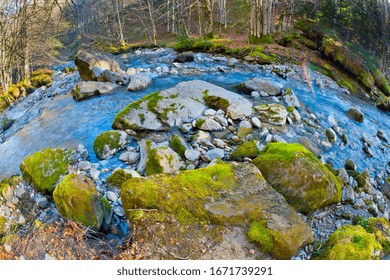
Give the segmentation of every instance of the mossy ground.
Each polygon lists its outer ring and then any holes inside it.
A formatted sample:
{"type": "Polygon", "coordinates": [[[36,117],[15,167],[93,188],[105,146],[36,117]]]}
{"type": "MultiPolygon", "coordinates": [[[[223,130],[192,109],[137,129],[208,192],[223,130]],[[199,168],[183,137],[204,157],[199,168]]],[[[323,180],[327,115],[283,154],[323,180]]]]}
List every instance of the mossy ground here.
{"type": "Polygon", "coordinates": [[[88,227],[91,227],[96,230],[99,230],[103,220],[103,208],[101,198],[92,182],[87,178],[81,175],[69,174],[59,183],[53,193],[54,202],[59,212],[63,216],[79,222],[88,227]]]}
{"type": "Polygon", "coordinates": [[[30,183],[37,189],[43,193],[51,194],[61,176],[68,173],[68,166],[70,163],[70,155],[71,151],[65,151],[61,149],[55,149],[47,148],[29,156],[22,161],[20,168],[22,172],[23,177],[26,181],[30,183]]]}
{"type": "Polygon", "coordinates": [[[341,181],[331,172],[309,151],[303,146],[297,143],[290,144],[284,143],[269,143],[252,162],[259,168],[266,179],[274,188],[282,194],[289,203],[298,211],[306,214],[311,212],[320,207],[336,203],[341,200],[341,181]],[[313,174],[322,174],[314,178],[313,174]]]}
{"type": "Polygon", "coordinates": [[[252,159],[258,156],[259,152],[260,152],[257,146],[255,141],[248,141],[239,146],[238,148],[231,153],[230,158],[232,160],[237,161],[241,161],[245,158],[252,158],[252,159]]]}
{"type": "Polygon", "coordinates": [[[327,241],[323,250],[319,252],[315,259],[330,260],[366,260],[377,259],[379,256],[375,253],[382,251],[382,247],[376,240],[373,234],[369,233],[360,225],[354,226],[350,225],[346,225],[333,232],[327,241]]]}
{"type": "Polygon", "coordinates": [[[108,185],[112,187],[121,188],[122,184],[128,180],[132,178],[131,174],[130,174],[126,172],[122,169],[117,169],[119,170],[114,171],[111,175],[107,177],[106,181],[108,185]]]}
{"type": "Polygon", "coordinates": [[[386,219],[382,218],[366,218],[368,219],[357,218],[357,220],[355,220],[355,224],[362,226],[367,232],[372,234],[376,237],[377,242],[381,244],[383,251],[384,254],[386,255],[390,254],[390,224],[386,219]]]}

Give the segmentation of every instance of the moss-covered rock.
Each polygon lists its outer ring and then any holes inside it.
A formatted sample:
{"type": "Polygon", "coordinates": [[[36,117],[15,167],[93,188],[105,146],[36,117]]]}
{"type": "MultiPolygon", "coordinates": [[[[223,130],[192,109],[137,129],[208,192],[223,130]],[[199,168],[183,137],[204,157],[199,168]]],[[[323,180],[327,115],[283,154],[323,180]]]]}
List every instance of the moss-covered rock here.
{"type": "Polygon", "coordinates": [[[148,158],[146,162],[146,166],[145,173],[147,176],[160,173],[174,173],[178,171],[185,166],[181,160],[179,155],[171,149],[167,147],[163,146],[163,147],[154,148],[149,151],[148,158]]]}
{"type": "Polygon", "coordinates": [[[127,144],[127,139],[128,137],[126,133],[122,131],[106,131],[97,136],[93,144],[93,148],[98,159],[102,160],[107,159],[111,157],[121,150],[125,148],[127,144]]]}
{"type": "Polygon", "coordinates": [[[0,236],[4,235],[7,231],[6,225],[7,221],[7,220],[4,216],[0,216],[0,236]]]}
{"type": "Polygon", "coordinates": [[[208,94],[204,94],[204,96],[203,98],[205,102],[208,107],[216,110],[220,110],[226,111],[227,109],[230,105],[229,101],[222,97],[216,96],[209,96],[208,94]]]}
{"type": "Polygon", "coordinates": [[[58,210],[61,215],[81,223],[87,227],[91,227],[95,230],[99,230],[102,224],[104,215],[104,207],[102,199],[91,180],[84,176],[83,175],[69,174],[59,183],[53,193],[54,202],[58,210]]]}
{"type": "Polygon", "coordinates": [[[122,169],[117,169],[119,170],[115,170],[111,175],[107,177],[106,181],[108,185],[112,187],[121,188],[122,184],[128,180],[132,178],[132,175],[124,170],[122,169]]]}
{"type": "Polygon", "coordinates": [[[71,151],[60,149],[56,149],[48,148],[37,152],[25,158],[21,164],[20,167],[23,177],[27,182],[31,184],[39,191],[43,193],[50,194],[52,193],[60,177],[68,173],[68,166],[71,162],[70,155],[71,151]]]}
{"type": "Polygon", "coordinates": [[[32,73],[31,84],[33,87],[38,88],[42,86],[49,86],[53,83],[52,76],[54,72],[54,71],[44,68],[36,70],[32,73]]]}
{"type": "Polygon", "coordinates": [[[14,124],[15,120],[6,118],[5,118],[0,121],[0,131],[5,131],[9,129],[14,124]]]}
{"type": "Polygon", "coordinates": [[[283,105],[273,103],[275,104],[263,104],[258,106],[254,106],[253,108],[255,112],[255,116],[256,114],[260,119],[263,122],[278,126],[283,126],[286,122],[288,114],[288,113],[286,109],[283,105]]]}
{"type": "Polygon", "coordinates": [[[277,191],[281,193],[290,204],[298,211],[306,214],[310,213],[320,207],[336,203],[340,201],[341,197],[341,181],[331,172],[308,150],[303,146],[297,143],[292,144],[282,143],[269,143],[260,153],[260,155],[251,162],[259,168],[266,179],[277,191]]]}
{"type": "MultiPolygon", "coordinates": [[[[385,96],[384,94],[380,94],[376,100],[376,103],[377,107],[385,111],[390,111],[390,97],[385,96]]],[[[0,105],[1,107],[1,103],[0,105]]]]}
{"type": "Polygon", "coordinates": [[[325,247],[322,252],[320,252],[316,259],[329,260],[370,260],[378,258],[382,251],[382,247],[376,240],[373,234],[369,233],[360,225],[355,226],[349,225],[345,225],[331,234],[325,245],[325,247]]]}
{"type": "Polygon", "coordinates": [[[369,218],[367,219],[357,219],[356,224],[361,226],[369,233],[374,234],[375,237],[377,241],[381,244],[383,251],[384,254],[386,255],[390,254],[390,222],[383,218],[369,218]]]}
{"type": "Polygon", "coordinates": [[[186,145],[185,140],[181,137],[177,135],[174,135],[171,140],[169,145],[171,149],[181,156],[182,157],[184,157],[184,154],[187,148],[186,145]]]}
{"type": "Polygon", "coordinates": [[[253,140],[244,143],[237,147],[237,149],[232,152],[230,156],[230,159],[234,161],[241,161],[245,158],[251,158],[253,159],[258,156],[258,155],[260,151],[258,147],[258,141],[253,140]]]}
{"type": "MultiPolygon", "coordinates": [[[[252,224],[248,232],[249,239],[259,244],[262,250],[279,259],[290,259],[300,246],[312,241],[311,230],[286,202],[283,197],[269,186],[255,165],[234,163],[230,164],[220,163],[202,169],[183,171],[175,175],[169,174],[160,174],[151,176],[147,178],[133,178],[124,183],[121,190],[121,199],[127,216],[137,229],[137,234],[141,234],[147,244],[149,239],[156,239],[171,252],[179,252],[183,255],[193,253],[192,258],[199,258],[200,251],[198,247],[203,245],[202,240],[214,240],[217,244],[223,241],[224,232],[231,227],[246,229],[252,224]],[[260,223],[269,233],[269,246],[263,247],[255,236],[254,223],[260,223]],[[146,228],[151,219],[164,225],[165,230],[153,231],[153,235],[148,235],[146,228]],[[169,230],[169,239],[165,236],[169,230]]],[[[246,239],[244,231],[242,238],[246,239]]]]}

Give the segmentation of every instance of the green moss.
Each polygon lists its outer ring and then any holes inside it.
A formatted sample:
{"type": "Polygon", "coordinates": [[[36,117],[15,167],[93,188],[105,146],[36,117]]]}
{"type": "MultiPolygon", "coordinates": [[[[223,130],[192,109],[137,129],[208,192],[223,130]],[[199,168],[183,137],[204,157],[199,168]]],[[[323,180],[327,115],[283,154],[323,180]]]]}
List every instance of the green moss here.
{"type": "Polygon", "coordinates": [[[92,181],[83,175],[69,174],[61,181],[53,192],[53,196],[56,207],[61,215],[81,223],[87,227],[91,227],[96,230],[100,229],[103,219],[103,202],[92,181]]]}
{"type": "Polygon", "coordinates": [[[158,153],[158,149],[160,148],[156,148],[151,150],[150,150],[146,164],[145,173],[146,176],[149,176],[154,174],[163,173],[164,169],[163,168],[160,164],[160,159],[158,153]]]}
{"type": "Polygon", "coordinates": [[[31,155],[24,159],[20,166],[20,169],[23,175],[23,177],[27,182],[31,184],[38,190],[43,193],[51,194],[61,176],[68,173],[68,165],[71,163],[70,158],[71,151],[65,151],[61,149],[54,149],[48,148],[37,152],[31,155]]]}
{"type": "Polygon", "coordinates": [[[31,76],[33,77],[38,76],[43,74],[51,76],[55,73],[54,72],[53,70],[50,70],[46,68],[41,68],[39,69],[38,69],[32,72],[31,76]]]}
{"type": "Polygon", "coordinates": [[[275,41],[272,35],[262,35],[259,37],[252,35],[250,35],[249,38],[249,43],[254,44],[271,44],[275,42],[275,41]]]}
{"type": "Polygon", "coordinates": [[[238,161],[242,161],[245,158],[252,158],[252,159],[258,156],[259,152],[260,152],[257,146],[255,141],[248,141],[239,146],[236,150],[231,153],[230,158],[232,160],[238,161]]]}
{"type": "Polygon", "coordinates": [[[205,94],[204,94],[203,98],[207,106],[212,109],[217,110],[222,109],[220,110],[226,111],[227,109],[230,105],[229,101],[227,99],[217,96],[213,96],[205,94]]]}
{"type": "Polygon", "coordinates": [[[354,223],[361,226],[369,233],[373,234],[375,237],[377,242],[381,244],[384,254],[387,255],[390,253],[390,225],[388,221],[386,219],[382,218],[370,218],[366,219],[358,218],[358,219],[354,221],[354,223]]]}
{"type": "Polygon", "coordinates": [[[173,136],[171,140],[169,145],[171,149],[175,151],[177,153],[182,157],[184,157],[184,154],[187,148],[186,147],[182,142],[183,141],[182,138],[176,135],[174,136],[173,136]]]}
{"type": "Polygon", "coordinates": [[[355,91],[354,88],[348,81],[341,79],[342,80],[338,80],[337,83],[341,86],[346,88],[352,93],[356,92],[355,91]]]}
{"type": "Polygon", "coordinates": [[[164,174],[156,175],[147,180],[140,178],[133,178],[123,184],[121,194],[122,201],[124,204],[124,208],[130,220],[133,220],[133,212],[128,210],[140,207],[147,209],[158,209],[173,214],[184,224],[190,224],[196,221],[203,224],[208,222],[210,216],[202,203],[208,201],[212,197],[219,198],[218,190],[224,189],[235,184],[235,179],[233,175],[231,166],[228,164],[216,164],[216,165],[201,169],[185,171],[180,172],[177,176],[164,174]]]}
{"type": "Polygon", "coordinates": [[[112,187],[121,188],[122,184],[128,180],[132,178],[131,174],[130,174],[126,172],[122,169],[117,169],[119,170],[114,171],[111,175],[107,177],[106,181],[108,185],[112,187]]]}
{"type": "Polygon", "coordinates": [[[390,86],[386,78],[382,72],[378,69],[375,69],[375,70],[371,72],[373,76],[375,81],[375,85],[387,96],[390,96],[390,86]]]}
{"type": "Polygon", "coordinates": [[[187,39],[180,40],[174,47],[174,50],[177,51],[186,51],[191,50],[194,44],[194,41],[192,40],[187,38],[187,39]]]}
{"type": "Polygon", "coordinates": [[[6,224],[7,220],[4,216],[0,216],[0,236],[4,235],[7,231],[6,224]]]}
{"type": "Polygon", "coordinates": [[[156,108],[158,104],[159,100],[163,99],[163,97],[159,95],[159,92],[155,92],[155,94],[154,92],[148,101],[147,106],[147,107],[149,111],[157,113],[156,112],[156,108]]]}
{"type": "Polygon", "coordinates": [[[290,144],[284,143],[269,143],[260,153],[258,157],[252,161],[260,170],[268,182],[279,192],[284,196],[288,203],[298,211],[306,214],[310,213],[320,207],[336,203],[341,200],[341,183],[332,172],[331,172],[308,150],[303,146],[297,143],[290,144]],[[316,174],[315,178],[312,174],[316,174]]]}
{"type": "Polygon", "coordinates": [[[320,254],[315,259],[332,260],[369,260],[377,258],[376,251],[382,251],[382,247],[375,239],[374,235],[367,232],[364,228],[360,226],[345,225],[334,232],[330,236],[326,243],[323,251],[318,253],[320,254]]]}
{"type": "Polygon", "coordinates": [[[114,150],[112,149],[118,150],[122,147],[120,143],[121,134],[117,131],[106,131],[97,136],[94,142],[93,147],[94,150],[96,155],[99,159],[103,159],[107,158],[105,154],[108,150],[114,150]]]}
{"type": "Polygon", "coordinates": [[[46,74],[42,74],[35,76],[31,78],[31,83],[33,87],[38,88],[42,86],[49,86],[51,85],[53,81],[50,75],[46,74]]]}
{"type": "Polygon", "coordinates": [[[295,107],[291,106],[288,106],[286,109],[288,113],[292,113],[294,111],[295,107]]]}
{"type": "Polygon", "coordinates": [[[203,127],[202,126],[206,121],[206,119],[202,118],[201,118],[197,120],[195,124],[195,127],[199,128],[203,127]]]}
{"type": "Polygon", "coordinates": [[[274,232],[273,232],[267,228],[264,224],[264,222],[252,222],[247,233],[247,234],[249,241],[256,243],[260,248],[263,252],[268,253],[272,250],[273,246],[273,238],[274,232]]]}

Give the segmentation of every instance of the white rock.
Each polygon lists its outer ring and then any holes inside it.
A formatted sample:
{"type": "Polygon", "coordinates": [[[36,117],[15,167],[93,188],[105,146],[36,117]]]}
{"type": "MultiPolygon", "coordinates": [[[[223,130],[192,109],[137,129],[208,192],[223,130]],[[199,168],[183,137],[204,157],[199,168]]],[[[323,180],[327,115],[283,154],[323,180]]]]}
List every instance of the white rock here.
{"type": "Polygon", "coordinates": [[[118,198],[116,194],[112,191],[108,191],[106,194],[107,199],[110,201],[115,202],[118,198]]]}
{"type": "Polygon", "coordinates": [[[223,149],[225,148],[225,142],[220,139],[217,138],[213,140],[213,144],[217,147],[223,149]]]}
{"type": "Polygon", "coordinates": [[[219,158],[223,159],[225,155],[223,150],[219,148],[214,148],[216,149],[209,150],[205,155],[205,160],[209,162],[213,161],[214,159],[219,158]]]}
{"type": "Polygon", "coordinates": [[[205,116],[215,116],[216,115],[216,111],[213,109],[207,109],[204,113],[205,116]]]}
{"type": "Polygon", "coordinates": [[[251,120],[251,122],[255,128],[261,128],[262,125],[260,119],[256,117],[252,117],[251,120]]]}
{"type": "Polygon", "coordinates": [[[152,79],[149,74],[143,73],[137,73],[131,77],[128,87],[128,90],[131,91],[136,91],[144,89],[148,87],[153,83],[152,79]]]}
{"type": "Polygon", "coordinates": [[[199,151],[191,149],[187,149],[184,154],[186,158],[187,159],[192,162],[196,161],[200,157],[201,153],[199,151]]]}
{"type": "Polygon", "coordinates": [[[96,181],[98,181],[100,174],[100,173],[96,168],[92,168],[90,171],[91,178],[96,181]]]}

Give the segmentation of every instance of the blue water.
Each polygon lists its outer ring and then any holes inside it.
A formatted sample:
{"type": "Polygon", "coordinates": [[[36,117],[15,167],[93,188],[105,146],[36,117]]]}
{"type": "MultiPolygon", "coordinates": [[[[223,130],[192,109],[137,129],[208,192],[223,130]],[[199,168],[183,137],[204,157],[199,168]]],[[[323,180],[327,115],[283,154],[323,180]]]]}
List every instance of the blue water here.
{"type": "MultiPolygon", "coordinates": [[[[25,156],[47,147],[59,147],[72,148],[81,143],[86,146],[90,154],[92,163],[97,161],[92,148],[95,137],[103,131],[110,130],[115,115],[127,105],[149,93],[169,88],[182,81],[197,79],[204,80],[234,91],[234,86],[250,78],[262,76],[275,80],[293,89],[303,104],[305,110],[309,110],[317,116],[323,129],[319,131],[320,139],[325,139],[324,130],[329,127],[327,119],[330,114],[339,122],[339,126],[346,130],[350,144],[342,146],[340,140],[329,149],[323,148],[323,157],[338,167],[342,167],[347,158],[351,158],[357,163],[360,170],[368,167],[373,174],[377,171],[384,170],[390,159],[390,148],[382,145],[380,140],[375,136],[379,128],[390,137],[390,114],[378,110],[371,104],[351,97],[338,90],[321,90],[315,87],[315,96],[311,93],[306,83],[298,81],[290,81],[275,77],[266,72],[261,71],[257,66],[239,65],[225,73],[221,73],[215,68],[220,65],[225,66],[224,62],[204,61],[185,64],[188,69],[199,68],[200,72],[195,75],[171,75],[155,78],[152,86],[145,90],[137,92],[127,92],[125,88],[115,93],[78,102],[68,93],[38,102],[33,107],[29,107],[28,103],[32,97],[28,97],[22,102],[4,113],[9,117],[17,120],[14,126],[4,134],[5,140],[0,146],[0,179],[19,173],[19,165],[25,156]],[[354,103],[365,113],[365,122],[359,124],[347,118],[346,112],[354,103]],[[374,158],[367,158],[362,149],[362,143],[360,139],[363,133],[372,144],[374,158]]],[[[175,54],[171,50],[150,52],[137,55],[129,54],[123,58],[129,67],[154,69],[158,66],[170,66],[175,54]]],[[[301,133],[289,137],[283,136],[290,143],[298,140],[300,136],[312,137],[307,133],[301,133]]],[[[294,126],[289,126],[290,131],[295,131],[294,126]]],[[[261,102],[269,102],[268,99],[261,102]]]]}

